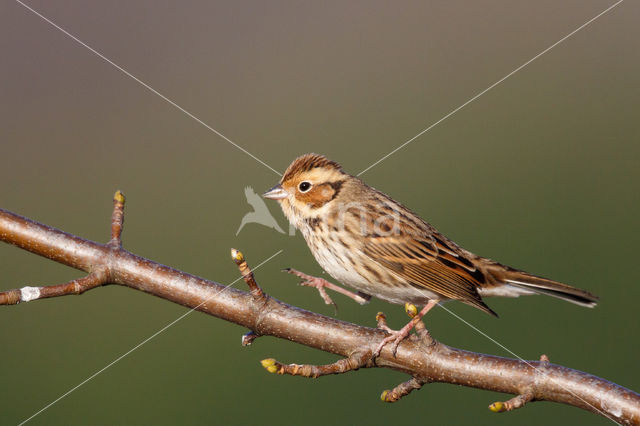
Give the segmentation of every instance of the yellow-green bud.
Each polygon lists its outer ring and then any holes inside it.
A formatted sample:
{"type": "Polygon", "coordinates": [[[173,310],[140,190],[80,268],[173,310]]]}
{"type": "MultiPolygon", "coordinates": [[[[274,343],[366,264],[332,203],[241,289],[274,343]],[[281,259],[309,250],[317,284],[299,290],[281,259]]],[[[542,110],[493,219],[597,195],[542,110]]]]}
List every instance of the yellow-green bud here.
{"type": "Polygon", "coordinates": [[[231,254],[232,258],[236,263],[240,263],[244,261],[244,257],[242,253],[238,250],[234,248],[231,249],[231,254]]]}
{"type": "Polygon", "coordinates": [[[278,369],[277,365],[276,364],[276,360],[272,358],[268,358],[261,361],[261,365],[269,372],[272,373],[276,373],[278,369]]]}
{"type": "Polygon", "coordinates": [[[125,202],[125,198],[123,193],[119,190],[117,190],[114,195],[114,200],[120,203],[124,203],[125,202]]]}
{"type": "Polygon", "coordinates": [[[489,406],[489,410],[490,410],[493,412],[497,413],[505,411],[505,406],[503,402],[498,401],[493,403],[489,406]]]}
{"type": "Polygon", "coordinates": [[[408,315],[412,318],[416,316],[418,312],[417,307],[414,305],[409,303],[405,303],[405,310],[408,315]]]}

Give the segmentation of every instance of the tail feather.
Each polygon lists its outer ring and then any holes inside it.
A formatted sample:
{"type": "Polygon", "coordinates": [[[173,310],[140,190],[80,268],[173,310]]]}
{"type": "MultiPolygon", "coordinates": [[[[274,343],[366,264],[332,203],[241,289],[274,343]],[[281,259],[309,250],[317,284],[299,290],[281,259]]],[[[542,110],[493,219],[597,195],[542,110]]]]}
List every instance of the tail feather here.
{"type": "Polygon", "coordinates": [[[535,292],[555,297],[578,305],[592,308],[595,307],[599,299],[598,297],[584,290],[572,287],[562,283],[539,277],[518,271],[515,273],[512,272],[507,275],[504,280],[507,284],[535,292]]]}
{"type": "Polygon", "coordinates": [[[578,305],[593,308],[597,303],[600,298],[592,294],[587,291],[570,286],[569,285],[534,275],[498,264],[489,271],[498,281],[510,286],[540,294],[544,294],[564,300],[578,305]]]}

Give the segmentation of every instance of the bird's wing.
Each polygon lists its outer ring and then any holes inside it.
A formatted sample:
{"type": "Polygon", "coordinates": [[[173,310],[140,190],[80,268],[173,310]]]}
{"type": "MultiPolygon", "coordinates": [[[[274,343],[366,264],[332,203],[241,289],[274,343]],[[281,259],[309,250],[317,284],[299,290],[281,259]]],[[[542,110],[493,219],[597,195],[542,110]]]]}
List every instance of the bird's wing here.
{"type": "Polygon", "coordinates": [[[458,300],[497,316],[482,300],[477,289],[484,281],[484,276],[455,244],[438,234],[411,235],[403,232],[388,236],[376,236],[368,237],[364,247],[364,253],[373,260],[388,268],[408,281],[416,287],[427,289],[443,296],[443,298],[458,300]]]}

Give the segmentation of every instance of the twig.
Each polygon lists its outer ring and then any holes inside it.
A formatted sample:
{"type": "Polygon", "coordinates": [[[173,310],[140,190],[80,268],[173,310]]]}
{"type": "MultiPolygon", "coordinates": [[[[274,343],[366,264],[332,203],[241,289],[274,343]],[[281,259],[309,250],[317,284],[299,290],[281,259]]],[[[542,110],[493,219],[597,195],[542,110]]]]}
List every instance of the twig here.
{"type": "Polygon", "coordinates": [[[511,411],[523,407],[527,403],[533,400],[534,396],[533,392],[529,391],[525,391],[525,392],[511,399],[504,402],[500,402],[500,401],[492,403],[489,407],[490,410],[497,413],[502,412],[511,411]]]}
{"type": "MultiPolygon", "coordinates": [[[[84,277],[67,282],[62,284],[38,287],[26,286],[19,289],[14,289],[3,292],[0,292],[0,305],[11,305],[39,299],[69,295],[73,294],[78,295],[86,291],[102,285],[108,284],[109,275],[108,268],[103,265],[97,265],[89,274],[84,277]]],[[[106,245],[116,248],[121,248],[121,235],[123,227],[124,217],[124,209],[125,197],[118,189],[114,195],[113,200],[114,204],[111,223],[111,241],[106,245]]]]}
{"type": "Polygon", "coordinates": [[[241,342],[242,346],[249,346],[259,337],[261,337],[259,335],[252,331],[245,333],[242,337],[241,342]]]}
{"type": "Polygon", "coordinates": [[[74,294],[79,295],[90,289],[103,285],[107,283],[107,275],[105,269],[99,269],[84,277],[67,282],[63,284],[39,287],[26,286],[19,289],[14,289],[0,293],[0,305],[8,305],[40,299],[74,294]]]}
{"type": "Polygon", "coordinates": [[[283,364],[272,358],[265,359],[261,361],[261,365],[270,373],[286,374],[288,375],[315,378],[326,375],[336,374],[340,374],[356,370],[363,367],[374,367],[371,357],[371,351],[357,352],[346,358],[341,359],[333,363],[324,365],[287,364],[283,364]]]}
{"type": "Polygon", "coordinates": [[[382,312],[378,312],[376,316],[377,329],[384,331],[388,333],[392,332],[393,331],[388,325],[386,319],[386,315],[382,312]]]}
{"type": "MultiPolygon", "coordinates": [[[[535,388],[536,384],[535,381],[523,389],[520,394],[504,402],[498,401],[489,405],[490,410],[497,413],[515,410],[522,407],[533,400],[537,390],[535,388]]],[[[544,375],[548,366],[550,365],[550,358],[544,353],[540,358],[539,366],[536,370],[536,374],[540,375],[544,375]]]]}
{"type": "MultiPolygon", "coordinates": [[[[357,366],[390,368],[410,375],[412,379],[391,391],[390,399],[416,388],[419,382],[444,382],[517,395],[512,406],[529,399],[528,389],[532,391],[531,401],[553,401],[576,406],[624,424],[640,424],[640,395],[623,387],[589,374],[550,363],[545,356],[539,361],[524,361],[475,353],[449,347],[434,340],[427,346],[422,338],[405,339],[400,344],[395,357],[385,350],[375,361],[375,366],[361,363],[364,356],[385,338],[385,331],[360,326],[296,308],[265,295],[256,284],[252,273],[242,274],[252,291],[248,293],[188,274],[137,256],[123,249],[119,242],[123,220],[112,220],[111,241],[107,244],[92,242],[0,209],[0,240],[55,261],[88,273],[87,277],[59,286],[24,288],[0,293],[0,303],[9,304],[56,295],[77,294],[107,282],[131,287],[246,327],[257,335],[279,337],[347,358],[318,370],[309,369],[309,376],[350,371],[357,366]]],[[[114,203],[114,217],[122,217],[123,199],[114,203]]],[[[378,321],[381,327],[385,324],[381,315],[378,321]]],[[[416,334],[421,335],[420,322],[416,334]]],[[[251,342],[254,337],[244,338],[251,342]]]]}
{"type": "Polygon", "coordinates": [[[243,254],[239,250],[231,248],[231,254],[232,258],[238,267],[242,275],[244,280],[247,284],[249,286],[250,292],[254,299],[261,301],[265,299],[264,293],[258,285],[255,280],[253,272],[247,263],[243,254]]]}
{"type": "Polygon", "coordinates": [[[124,208],[125,198],[121,191],[118,190],[114,195],[114,200],[113,198],[114,206],[112,215],[111,226],[111,239],[109,244],[119,248],[122,247],[121,239],[121,235],[123,227],[124,221],[124,208]]]}
{"type": "Polygon", "coordinates": [[[412,377],[411,379],[407,381],[402,383],[391,390],[387,390],[383,391],[380,397],[383,402],[395,402],[407,395],[414,390],[420,389],[426,382],[416,377],[412,377]]]}
{"type": "Polygon", "coordinates": [[[434,345],[437,343],[432,337],[429,331],[427,330],[423,321],[418,321],[415,326],[414,329],[417,335],[421,341],[425,344],[429,346],[434,345]]]}

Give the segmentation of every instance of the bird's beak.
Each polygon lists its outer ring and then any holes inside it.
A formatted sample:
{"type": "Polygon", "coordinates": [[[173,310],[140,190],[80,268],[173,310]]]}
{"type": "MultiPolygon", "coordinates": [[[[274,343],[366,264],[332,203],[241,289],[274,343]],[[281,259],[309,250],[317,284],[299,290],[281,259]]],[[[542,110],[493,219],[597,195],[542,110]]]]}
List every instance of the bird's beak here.
{"type": "Polygon", "coordinates": [[[280,200],[288,197],[288,192],[279,184],[277,184],[262,195],[264,198],[276,200],[280,200]]]}

